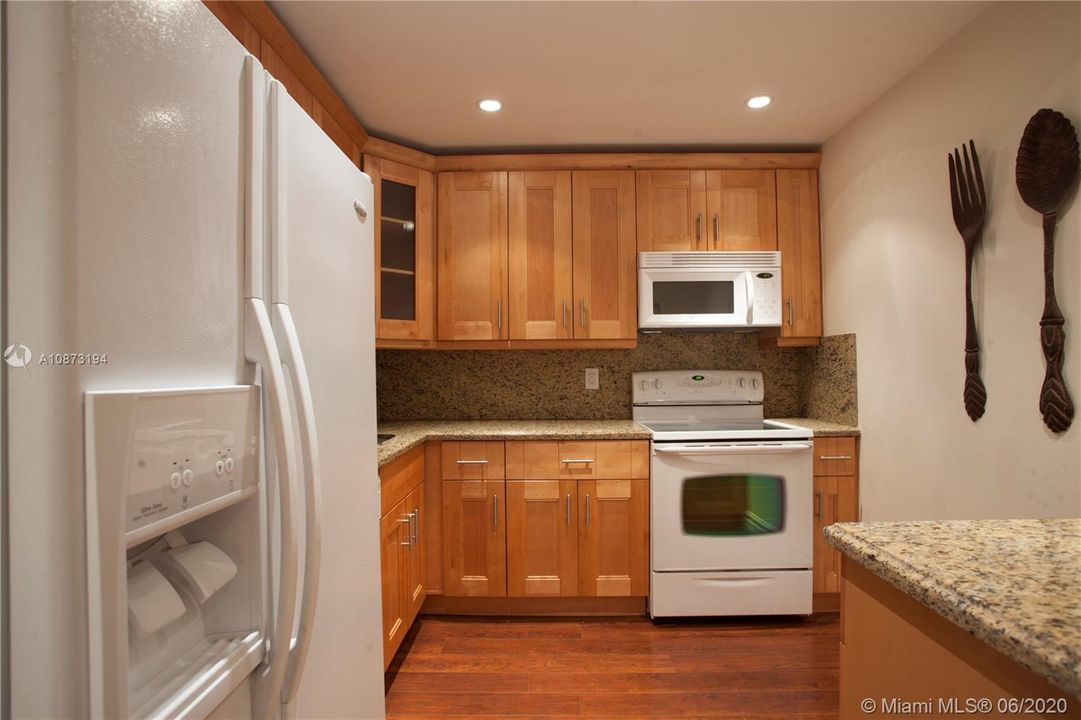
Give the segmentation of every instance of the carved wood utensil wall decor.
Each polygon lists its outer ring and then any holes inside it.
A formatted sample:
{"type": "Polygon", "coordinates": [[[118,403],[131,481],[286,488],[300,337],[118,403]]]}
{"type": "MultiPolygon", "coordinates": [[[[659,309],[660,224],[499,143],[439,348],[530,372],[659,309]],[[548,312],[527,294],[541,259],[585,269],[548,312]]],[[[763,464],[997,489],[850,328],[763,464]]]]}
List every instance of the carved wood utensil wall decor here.
{"type": "Polygon", "coordinates": [[[1065,344],[1064,319],[1057,302],[1054,286],[1054,234],[1058,211],[1077,178],[1079,163],[1079,148],[1077,135],[1073,126],[1062,114],[1050,109],[1040,109],[1028,122],[1019,146],[1016,165],[1016,181],[1023,202],[1043,215],[1045,293],[1044,311],[1040,322],[1042,347],[1046,362],[1045,377],[1041,391],[1039,406],[1045,425],[1056,433],[1065,431],[1072,422],[1074,407],[1062,376],[1063,353],[1065,344]]]}
{"type": "Polygon", "coordinates": [[[954,222],[964,241],[966,261],[965,281],[966,307],[965,361],[966,373],[964,388],[964,402],[966,410],[971,420],[976,421],[984,414],[987,396],[986,390],[979,374],[979,345],[971,293],[971,275],[974,254],[979,245],[986,213],[986,197],[982,175],[974,143],[970,139],[968,147],[962,146],[964,161],[962,167],[962,155],[955,149],[952,155],[948,154],[950,193],[954,222]],[[971,148],[971,162],[968,154],[971,148]]]}

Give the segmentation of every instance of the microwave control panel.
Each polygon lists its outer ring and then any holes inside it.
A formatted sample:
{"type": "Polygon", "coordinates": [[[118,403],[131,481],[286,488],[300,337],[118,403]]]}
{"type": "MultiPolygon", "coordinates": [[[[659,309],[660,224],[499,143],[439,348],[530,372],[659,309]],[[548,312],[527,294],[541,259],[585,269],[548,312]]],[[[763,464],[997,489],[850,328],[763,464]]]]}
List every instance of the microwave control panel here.
{"type": "Polygon", "coordinates": [[[781,273],[779,268],[768,271],[751,271],[751,275],[754,293],[754,303],[752,313],[752,325],[757,326],[777,326],[783,324],[781,299],[782,295],[781,273]]]}
{"type": "Polygon", "coordinates": [[[97,483],[123,483],[108,494],[123,502],[123,527],[131,542],[144,534],[139,531],[183,523],[186,515],[194,519],[230,498],[251,490],[258,482],[259,392],[255,386],[227,386],[189,390],[160,390],[87,394],[88,441],[93,438],[95,459],[99,470],[97,483]]]}

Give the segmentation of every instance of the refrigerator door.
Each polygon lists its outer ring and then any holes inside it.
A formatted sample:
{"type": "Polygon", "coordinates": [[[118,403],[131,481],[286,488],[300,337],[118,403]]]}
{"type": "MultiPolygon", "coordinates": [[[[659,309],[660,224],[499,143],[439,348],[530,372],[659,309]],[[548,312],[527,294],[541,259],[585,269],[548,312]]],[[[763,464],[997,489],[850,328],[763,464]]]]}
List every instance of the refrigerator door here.
{"type": "MultiPolygon", "coordinates": [[[[278,189],[268,197],[269,232],[276,255],[270,259],[271,299],[279,342],[289,344],[290,324],[295,328],[295,343],[283,356],[302,354],[308,377],[317,438],[318,472],[321,483],[321,568],[317,575],[304,568],[305,581],[318,578],[318,593],[302,593],[297,648],[311,640],[306,660],[297,652],[283,696],[286,716],[329,718],[383,718],[384,711],[378,529],[379,485],[376,452],[373,265],[373,221],[360,211],[373,206],[372,182],[338,149],[302,109],[278,86],[276,129],[283,134],[284,148],[277,170],[270,169],[271,185],[278,189]],[[313,615],[303,601],[317,596],[313,615]]],[[[304,389],[293,387],[294,399],[304,389]]]]}
{"type": "Polygon", "coordinates": [[[241,339],[243,194],[241,108],[244,50],[201,3],[22,3],[5,5],[5,39],[8,176],[19,180],[7,185],[6,342],[26,344],[34,354],[30,367],[5,367],[9,423],[7,427],[11,548],[9,585],[11,626],[10,705],[12,717],[89,717],[83,418],[84,391],[167,386],[231,385],[244,378],[241,339]],[[89,354],[48,364],[54,353],[89,354]]]}

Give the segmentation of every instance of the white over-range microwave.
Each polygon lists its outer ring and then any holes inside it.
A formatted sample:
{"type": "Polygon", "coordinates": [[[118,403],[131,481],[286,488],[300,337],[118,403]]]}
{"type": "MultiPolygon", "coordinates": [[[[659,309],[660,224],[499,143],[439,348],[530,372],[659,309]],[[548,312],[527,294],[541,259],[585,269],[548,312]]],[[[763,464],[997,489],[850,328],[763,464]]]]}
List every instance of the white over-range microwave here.
{"type": "Polygon", "coordinates": [[[782,315],[781,256],[779,252],[644,252],[638,254],[638,310],[639,328],[646,330],[763,328],[780,326],[782,315]]]}

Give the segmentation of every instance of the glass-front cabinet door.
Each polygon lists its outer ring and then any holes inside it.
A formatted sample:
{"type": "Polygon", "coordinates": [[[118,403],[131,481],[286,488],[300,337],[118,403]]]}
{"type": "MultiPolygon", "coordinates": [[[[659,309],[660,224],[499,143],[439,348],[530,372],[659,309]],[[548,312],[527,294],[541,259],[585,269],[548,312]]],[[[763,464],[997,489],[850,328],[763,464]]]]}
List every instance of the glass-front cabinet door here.
{"type": "Polygon", "coordinates": [[[372,156],[365,156],[365,170],[372,179],[375,190],[375,214],[377,219],[375,235],[375,295],[377,345],[389,347],[418,345],[433,338],[434,283],[432,198],[433,194],[433,176],[429,172],[372,156]]]}

